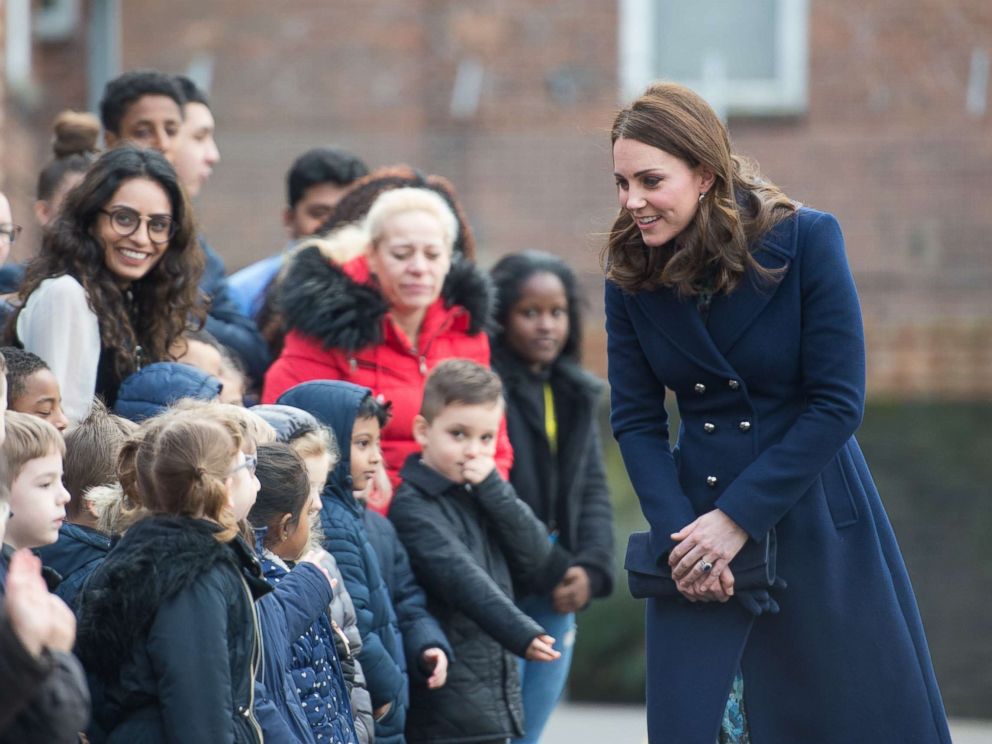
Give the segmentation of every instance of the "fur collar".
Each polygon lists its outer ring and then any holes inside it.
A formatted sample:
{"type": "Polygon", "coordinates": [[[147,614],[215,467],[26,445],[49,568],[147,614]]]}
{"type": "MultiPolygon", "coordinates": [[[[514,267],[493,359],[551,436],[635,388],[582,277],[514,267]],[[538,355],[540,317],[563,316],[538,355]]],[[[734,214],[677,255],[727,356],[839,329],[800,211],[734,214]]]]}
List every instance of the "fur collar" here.
{"type": "MultiPolygon", "coordinates": [[[[77,654],[88,671],[106,680],[113,679],[138,642],[146,635],[160,605],[192,585],[197,579],[217,566],[225,564],[248,578],[261,576],[260,565],[240,537],[225,545],[213,537],[219,528],[209,521],[173,516],[154,516],[140,520],[125,533],[87,583],[78,601],[77,654]]],[[[249,585],[254,590],[259,585],[253,580],[249,585]]]]}
{"type": "MultiPolygon", "coordinates": [[[[366,280],[367,266],[363,257],[342,266],[330,262],[314,247],[302,251],[296,255],[279,291],[278,304],[285,316],[288,328],[320,340],[325,348],[353,351],[383,343],[383,320],[390,306],[376,286],[374,278],[366,280]]],[[[495,294],[489,276],[474,264],[456,254],[441,293],[446,307],[461,306],[469,315],[469,336],[489,329],[495,294]]]]}

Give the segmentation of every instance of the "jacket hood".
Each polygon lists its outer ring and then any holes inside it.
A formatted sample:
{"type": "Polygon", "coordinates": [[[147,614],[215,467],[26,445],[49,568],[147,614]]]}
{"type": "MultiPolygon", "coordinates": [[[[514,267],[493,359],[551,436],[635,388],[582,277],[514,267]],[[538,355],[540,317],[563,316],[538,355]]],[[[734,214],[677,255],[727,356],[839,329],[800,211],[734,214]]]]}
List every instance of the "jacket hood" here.
{"type": "Polygon", "coordinates": [[[215,535],[220,526],[208,521],[175,516],[155,516],[141,519],[127,531],[90,579],[78,600],[77,654],[88,671],[105,680],[112,679],[138,643],[147,633],[158,609],[164,602],[180,593],[215,566],[226,563],[235,569],[248,583],[253,594],[259,596],[271,590],[261,578],[260,565],[247,545],[239,536],[227,544],[216,541],[215,535]]]}
{"type": "Polygon", "coordinates": [[[358,409],[363,400],[373,392],[368,388],[342,381],[316,380],[299,384],[284,392],[278,399],[278,404],[296,407],[310,413],[322,424],[331,429],[338,444],[340,458],[328,481],[328,486],[333,486],[339,493],[351,497],[352,481],[350,473],[350,442],[358,409]]]}
{"type": "MultiPolygon", "coordinates": [[[[354,351],[383,342],[383,319],[390,307],[378,288],[375,278],[370,274],[366,258],[362,256],[342,266],[329,262],[315,247],[303,250],[296,255],[281,286],[278,301],[289,329],[320,340],[325,347],[354,351]]],[[[487,274],[471,262],[456,253],[440,294],[446,307],[460,306],[469,314],[468,334],[473,335],[489,329],[494,305],[494,290],[487,274]]]]}
{"type": "Polygon", "coordinates": [[[114,408],[115,413],[136,422],[155,416],[180,399],[189,398],[206,401],[218,399],[223,385],[217,378],[190,365],[173,362],[157,362],[148,365],[126,378],[120,386],[114,408]]]}
{"type": "MultiPolygon", "coordinates": [[[[605,383],[584,369],[574,361],[560,357],[546,372],[548,379],[558,379],[562,381],[562,388],[573,393],[598,398],[605,388],[605,383]]],[[[535,375],[518,355],[512,351],[499,339],[493,338],[491,342],[491,366],[500,376],[506,387],[511,388],[534,379],[535,375]]]]}
{"type": "Polygon", "coordinates": [[[321,425],[315,417],[307,411],[290,405],[274,404],[259,404],[250,408],[251,412],[257,414],[274,428],[278,442],[286,443],[306,433],[317,430],[321,425]]]}

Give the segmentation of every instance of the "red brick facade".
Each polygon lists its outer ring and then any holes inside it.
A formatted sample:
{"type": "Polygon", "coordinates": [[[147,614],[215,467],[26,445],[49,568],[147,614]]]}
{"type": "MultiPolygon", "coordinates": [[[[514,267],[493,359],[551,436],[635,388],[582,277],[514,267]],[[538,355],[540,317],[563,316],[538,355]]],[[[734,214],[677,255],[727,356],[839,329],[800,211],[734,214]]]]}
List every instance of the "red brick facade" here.
{"type": "MultiPolygon", "coordinates": [[[[615,210],[607,131],[618,100],[618,3],[599,0],[472,2],[445,0],[380,0],[276,4],[262,0],[175,0],[169,3],[124,3],[124,65],[182,71],[195,59],[209,55],[213,64],[212,96],[223,159],[199,203],[203,230],[234,269],[280,246],[284,171],[295,154],[310,146],[333,142],[351,148],[375,165],[404,161],[451,178],[463,195],[486,264],[512,250],[538,246],[568,257],[589,287],[589,364],[603,372],[598,250],[615,210]],[[465,77],[482,70],[477,100],[474,112],[460,118],[450,114],[459,68],[465,77]]],[[[839,215],[862,296],[869,343],[869,392],[878,396],[992,397],[992,237],[992,111],[970,115],[965,107],[973,48],[992,53],[992,5],[985,0],[878,0],[872,3],[839,0],[810,4],[809,106],[806,115],[786,120],[731,120],[736,147],[760,161],[765,173],[795,198],[839,215]]],[[[44,157],[50,116],[62,105],[82,106],[84,44],[77,42],[36,51],[40,106],[28,116],[31,147],[4,128],[4,188],[12,191],[20,214],[27,203],[26,182],[8,169],[44,157]]]]}

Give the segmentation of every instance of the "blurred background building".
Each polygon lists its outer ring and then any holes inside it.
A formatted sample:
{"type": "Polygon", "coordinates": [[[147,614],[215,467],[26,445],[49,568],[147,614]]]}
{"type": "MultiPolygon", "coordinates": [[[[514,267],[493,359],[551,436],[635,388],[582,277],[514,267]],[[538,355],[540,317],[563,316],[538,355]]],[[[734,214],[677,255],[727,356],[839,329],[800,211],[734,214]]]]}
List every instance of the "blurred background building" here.
{"type": "MultiPolygon", "coordinates": [[[[992,112],[989,107],[992,4],[987,0],[437,0],[297,0],[291,4],[256,0],[0,0],[0,128],[0,183],[25,229],[16,256],[30,256],[40,236],[29,224],[36,172],[49,156],[51,119],[62,108],[93,109],[106,79],[126,69],[148,67],[188,74],[210,91],[222,160],[196,206],[203,230],[233,270],[281,247],[285,171],[295,155],[312,146],[335,143],[353,150],[373,166],[402,162],[449,177],[462,195],[486,265],[509,251],[536,246],[567,257],[589,288],[588,366],[605,374],[599,250],[616,210],[608,133],[614,111],[656,78],[683,80],[697,89],[727,118],[737,150],[758,159],[765,173],[792,197],[839,216],[862,300],[869,348],[869,408],[861,437],[910,564],[951,714],[989,717],[992,709],[991,563],[986,546],[992,534],[992,433],[992,112]]],[[[574,679],[595,668],[600,683],[572,685],[577,696],[636,698],[640,677],[637,635],[617,616],[631,599],[621,596],[584,617],[574,679]]],[[[613,462],[620,536],[640,520],[619,462],[613,462]]]]}

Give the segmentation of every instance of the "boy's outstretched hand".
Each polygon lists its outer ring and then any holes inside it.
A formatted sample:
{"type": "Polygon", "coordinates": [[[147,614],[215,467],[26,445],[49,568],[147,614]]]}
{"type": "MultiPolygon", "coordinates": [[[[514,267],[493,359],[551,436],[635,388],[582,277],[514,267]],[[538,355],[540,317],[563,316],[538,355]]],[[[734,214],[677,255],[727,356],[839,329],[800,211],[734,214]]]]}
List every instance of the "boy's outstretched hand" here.
{"type": "Polygon", "coordinates": [[[555,642],[554,638],[546,634],[536,637],[532,640],[525,654],[525,659],[533,661],[552,661],[556,660],[561,656],[560,652],[555,650],[553,646],[555,642]]]}
{"type": "Polygon", "coordinates": [[[424,670],[430,673],[427,683],[428,689],[437,689],[445,685],[448,665],[448,659],[445,653],[441,648],[433,647],[425,650],[421,656],[421,664],[424,670]]]}
{"type": "Polygon", "coordinates": [[[473,485],[478,485],[483,481],[492,473],[495,468],[495,460],[492,454],[480,454],[466,461],[462,466],[462,474],[466,482],[473,485]]]}

